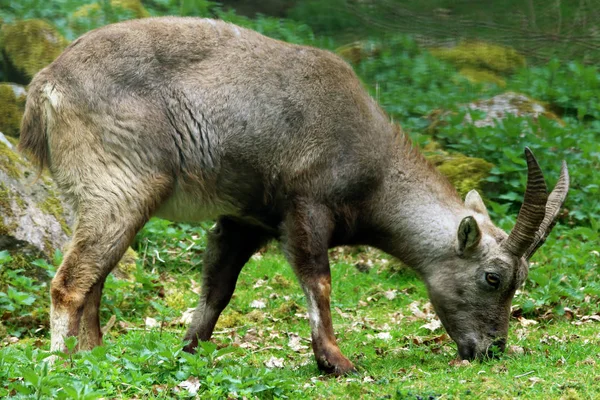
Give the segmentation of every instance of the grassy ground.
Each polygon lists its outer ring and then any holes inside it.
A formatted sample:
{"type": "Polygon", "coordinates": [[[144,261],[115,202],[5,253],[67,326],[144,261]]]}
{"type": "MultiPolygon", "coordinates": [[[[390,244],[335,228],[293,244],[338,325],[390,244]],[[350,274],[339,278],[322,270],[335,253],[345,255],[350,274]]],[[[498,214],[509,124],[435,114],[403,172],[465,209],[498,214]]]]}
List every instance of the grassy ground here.
{"type": "Polygon", "coordinates": [[[159,398],[182,397],[217,398],[335,398],[339,397],[429,399],[472,398],[558,398],[581,399],[600,398],[600,317],[579,315],[568,312],[559,318],[549,314],[535,321],[521,317],[512,321],[508,353],[497,360],[468,363],[456,362],[456,347],[439,325],[427,300],[424,287],[413,273],[375,251],[360,252],[344,249],[332,251],[333,291],[332,305],[334,322],[341,349],[359,368],[359,374],[335,379],[323,376],[317,370],[310,347],[310,334],[303,295],[282,255],[273,247],[254,257],[242,272],[234,298],[219,322],[213,344],[206,344],[195,357],[181,352],[181,339],[184,329],[181,317],[197,300],[199,271],[178,274],[168,269],[146,273],[147,287],[140,285],[141,275],[131,281],[109,277],[103,308],[104,323],[119,310],[117,321],[105,336],[106,345],[91,352],[63,356],[64,361],[49,371],[40,360],[48,356],[48,339],[33,336],[11,343],[5,342],[0,352],[0,396],[87,398],[159,398]],[[153,304],[143,309],[145,297],[153,304]]]}
{"type": "MultiPolygon", "coordinates": [[[[585,399],[600,398],[600,196],[600,104],[597,94],[600,89],[599,68],[555,60],[543,66],[522,69],[505,77],[506,87],[489,83],[473,84],[459,74],[455,67],[437,59],[408,36],[393,35],[375,39],[377,53],[353,66],[363,82],[394,121],[400,121],[408,134],[421,146],[437,140],[445,149],[483,158],[494,165],[482,191],[494,221],[505,230],[511,230],[521,202],[526,176],[522,150],[527,145],[534,151],[550,186],[556,181],[561,160],[568,160],[572,186],[558,225],[533,260],[527,282],[515,298],[508,352],[499,359],[468,364],[456,362],[456,346],[445,334],[428,303],[424,287],[413,273],[376,251],[332,250],[333,291],[332,312],[341,350],[358,366],[359,374],[335,379],[320,375],[313,360],[304,297],[287,263],[274,246],[253,259],[242,273],[234,299],[221,318],[212,344],[204,344],[197,355],[182,354],[182,339],[190,309],[196,304],[201,276],[201,256],[206,244],[204,228],[153,220],[147,224],[134,245],[141,259],[123,270],[120,279],[110,276],[106,284],[101,317],[106,326],[105,345],[90,352],[67,355],[51,371],[42,360],[48,356],[48,282],[62,258],[58,251],[52,264],[41,261],[30,263],[0,250],[0,373],[0,398],[8,396],[27,398],[311,398],[342,397],[416,399],[485,398],[546,398],[585,399]],[[494,126],[478,127],[464,123],[469,102],[491,97],[508,90],[523,93],[548,105],[550,118],[508,117],[494,126]]],[[[132,17],[116,10],[74,32],[66,19],[83,1],[52,3],[27,0],[0,13],[5,22],[32,16],[49,18],[70,38],[102,24],[132,17]]],[[[220,17],[289,42],[336,48],[335,40],[314,35],[306,24],[264,17],[251,20],[218,11],[220,17]]],[[[167,14],[192,15],[198,10],[184,10],[183,4],[198,2],[161,1],[167,14]]],[[[312,23],[327,13],[309,13],[312,23]]],[[[483,117],[469,110],[472,119],[483,117]]]]}

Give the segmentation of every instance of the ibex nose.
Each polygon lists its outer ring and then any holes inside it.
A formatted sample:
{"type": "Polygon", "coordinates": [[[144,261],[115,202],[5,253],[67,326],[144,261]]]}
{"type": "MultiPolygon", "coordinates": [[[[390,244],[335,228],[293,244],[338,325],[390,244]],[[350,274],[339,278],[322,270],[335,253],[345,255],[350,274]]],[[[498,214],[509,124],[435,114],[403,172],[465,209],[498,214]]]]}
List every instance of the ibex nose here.
{"type": "Polygon", "coordinates": [[[462,342],[464,343],[458,345],[458,350],[460,358],[464,360],[468,360],[470,361],[474,359],[475,359],[477,352],[476,353],[477,346],[475,341],[469,340],[469,341],[462,342]]]}

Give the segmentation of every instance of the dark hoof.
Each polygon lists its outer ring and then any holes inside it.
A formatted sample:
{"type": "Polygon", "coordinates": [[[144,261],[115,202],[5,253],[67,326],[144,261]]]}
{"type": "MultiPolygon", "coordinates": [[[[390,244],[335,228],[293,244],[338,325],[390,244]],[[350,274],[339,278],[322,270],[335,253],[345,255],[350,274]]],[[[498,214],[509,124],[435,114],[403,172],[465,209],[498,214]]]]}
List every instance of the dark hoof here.
{"type": "Polygon", "coordinates": [[[337,377],[352,374],[357,373],[355,366],[346,358],[342,356],[328,359],[324,356],[317,358],[317,364],[319,369],[323,372],[337,377]]]}
{"type": "Polygon", "coordinates": [[[197,351],[196,350],[198,343],[195,343],[195,346],[193,343],[189,343],[183,347],[183,351],[190,354],[196,354],[197,351]]]}

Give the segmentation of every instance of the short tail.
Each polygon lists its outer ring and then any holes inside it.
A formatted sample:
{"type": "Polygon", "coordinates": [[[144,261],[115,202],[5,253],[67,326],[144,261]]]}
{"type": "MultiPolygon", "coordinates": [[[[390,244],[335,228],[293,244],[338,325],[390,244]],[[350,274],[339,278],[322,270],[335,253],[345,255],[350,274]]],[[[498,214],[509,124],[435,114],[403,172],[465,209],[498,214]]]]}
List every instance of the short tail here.
{"type": "Polygon", "coordinates": [[[20,151],[27,155],[31,162],[38,167],[40,172],[50,164],[50,155],[48,141],[48,125],[45,102],[47,101],[46,95],[39,85],[32,84],[28,92],[25,110],[21,125],[20,138],[18,148],[20,151]]]}

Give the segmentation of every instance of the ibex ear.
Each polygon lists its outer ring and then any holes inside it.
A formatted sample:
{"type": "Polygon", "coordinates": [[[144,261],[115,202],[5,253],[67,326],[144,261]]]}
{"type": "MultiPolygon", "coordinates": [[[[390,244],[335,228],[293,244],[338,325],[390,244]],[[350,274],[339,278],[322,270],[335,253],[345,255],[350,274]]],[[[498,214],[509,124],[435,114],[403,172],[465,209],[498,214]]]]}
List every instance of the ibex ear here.
{"type": "Polygon", "coordinates": [[[471,216],[466,216],[461,222],[458,229],[458,247],[457,249],[458,255],[462,256],[465,252],[469,252],[477,247],[482,237],[481,232],[477,223],[475,219],[471,216]]]}
{"type": "Polygon", "coordinates": [[[475,190],[470,190],[466,196],[465,201],[465,206],[468,208],[489,218],[487,210],[479,193],[475,190]]]}

